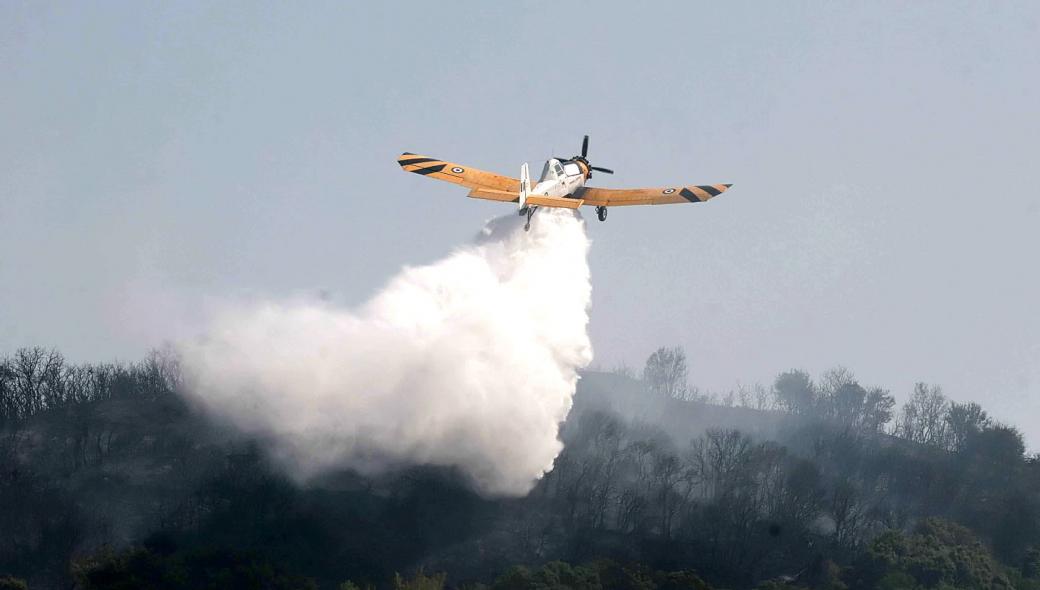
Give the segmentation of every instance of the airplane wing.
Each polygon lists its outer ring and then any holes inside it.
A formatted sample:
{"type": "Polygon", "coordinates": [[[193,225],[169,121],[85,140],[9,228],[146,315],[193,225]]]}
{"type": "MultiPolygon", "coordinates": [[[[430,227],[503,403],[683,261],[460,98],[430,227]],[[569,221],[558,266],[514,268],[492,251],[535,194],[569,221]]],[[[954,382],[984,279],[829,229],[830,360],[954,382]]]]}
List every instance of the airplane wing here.
{"type": "Polygon", "coordinates": [[[585,205],[603,206],[652,205],[682,203],[696,203],[706,201],[726,191],[732,184],[706,185],[651,188],[627,189],[611,189],[584,187],[579,189],[575,192],[575,197],[583,199],[585,205]]]}
{"type": "Polygon", "coordinates": [[[504,176],[470,167],[425,156],[405,152],[397,160],[403,170],[464,186],[471,189],[470,197],[501,201],[517,201],[520,188],[520,179],[504,176]]]}

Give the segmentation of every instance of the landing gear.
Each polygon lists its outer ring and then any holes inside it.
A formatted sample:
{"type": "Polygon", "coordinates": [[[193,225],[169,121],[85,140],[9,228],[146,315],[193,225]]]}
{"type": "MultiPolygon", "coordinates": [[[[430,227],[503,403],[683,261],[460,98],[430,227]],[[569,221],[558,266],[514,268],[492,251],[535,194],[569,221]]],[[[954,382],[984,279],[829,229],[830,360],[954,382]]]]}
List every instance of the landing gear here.
{"type": "Polygon", "coordinates": [[[595,208],[598,219],[602,222],[606,220],[607,216],[607,206],[598,206],[595,208]]]}
{"type": "Polygon", "coordinates": [[[537,207],[533,206],[523,206],[519,211],[519,215],[522,216],[526,215],[527,219],[524,227],[525,231],[529,231],[532,218],[534,214],[537,207]]]}

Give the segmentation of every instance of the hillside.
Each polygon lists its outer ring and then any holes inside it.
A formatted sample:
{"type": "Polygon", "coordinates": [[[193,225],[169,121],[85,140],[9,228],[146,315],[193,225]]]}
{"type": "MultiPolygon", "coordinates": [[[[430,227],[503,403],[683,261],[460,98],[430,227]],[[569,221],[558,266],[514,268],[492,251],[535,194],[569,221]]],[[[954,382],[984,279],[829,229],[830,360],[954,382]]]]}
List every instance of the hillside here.
{"type": "MultiPolygon", "coordinates": [[[[1035,587],[1040,567],[1040,465],[1025,455],[1018,432],[979,416],[967,430],[954,428],[960,406],[946,402],[943,439],[918,440],[913,403],[879,423],[871,409],[888,403],[852,381],[797,390],[792,372],[780,376],[760,409],[661,396],[650,382],[608,373],[584,373],[570,414],[560,433],[566,446],[553,468],[526,498],[481,498],[454,469],[404,466],[373,478],[340,471],[301,486],[285,477],[266,458],[264,446],[202,416],[180,398],[177,368],[157,357],[129,366],[61,367],[26,380],[17,355],[4,362],[4,422],[0,450],[0,571],[27,580],[32,588],[103,587],[122,576],[166,579],[159,587],[199,587],[214,570],[296,588],[305,583],[333,589],[346,580],[384,587],[396,573],[447,572],[446,585],[494,584],[502,588],[538,586],[561,572],[538,569],[550,562],[627,564],[664,585],[657,572],[691,571],[706,585],[734,588],[768,587],[873,588],[895,579],[923,587],[1035,587]]],[[[614,588],[612,565],[591,565],[568,572],[614,588]]]]}

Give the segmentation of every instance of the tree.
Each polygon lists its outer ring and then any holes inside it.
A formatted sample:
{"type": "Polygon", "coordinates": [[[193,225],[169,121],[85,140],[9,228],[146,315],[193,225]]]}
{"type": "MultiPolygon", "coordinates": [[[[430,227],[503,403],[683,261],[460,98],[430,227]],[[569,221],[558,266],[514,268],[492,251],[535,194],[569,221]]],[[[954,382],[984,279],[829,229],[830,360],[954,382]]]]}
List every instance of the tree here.
{"type": "Polygon", "coordinates": [[[573,566],[567,563],[559,561],[552,561],[538,569],[532,570],[522,566],[514,566],[501,575],[491,586],[491,590],[601,590],[601,586],[598,572],[591,566],[573,566]]]}
{"type": "Polygon", "coordinates": [[[904,406],[897,427],[897,435],[916,443],[945,447],[947,442],[947,421],[948,403],[939,386],[931,386],[919,381],[915,386],[914,392],[904,406]]]}
{"type": "Polygon", "coordinates": [[[751,460],[753,449],[752,440],[746,435],[735,429],[710,429],[703,437],[691,443],[690,463],[697,480],[703,485],[707,498],[718,499],[741,486],[749,475],[746,469],[751,460]]]}
{"type": "Polygon", "coordinates": [[[948,442],[951,450],[959,451],[964,449],[970,437],[977,434],[990,425],[990,420],[987,414],[979,404],[973,402],[965,404],[951,403],[946,416],[948,431],[948,442]]]}
{"type": "Polygon", "coordinates": [[[1040,548],[1033,547],[1028,549],[1022,563],[1021,572],[1022,576],[1028,579],[1040,579],[1040,548]]]}
{"type": "Polygon", "coordinates": [[[819,388],[821,395],[828,396],[833,395],[846,386],[859,384],[853,372],[846,367],[838,366],[827,371],[821,376],[819,388]]]}
{"type": "Polygon", "coordinates": [[[430,575],[426,575],[421,569],[411,578],[404,578],[399,574],[395,574],[392,586],[393,590],[443,590],[447,576],[446,572],[430,575]]]}
{"type": "Polygon", "coordinates": [[[680,399],[685,398],[688,390],[688,375],[686,355],[682,347],[677,346],[672,348],[662,347],[658,349],[647,359],[643,374],[643,380],[647,387],[652,393],[666,397],[680,399]]]}
{"type": "Polygon", "coordinates": [[[923,520],[914,533],[908,536],[896,531],[890,531],[881,535],[870,544],[867,554],[870,563],[867,569],[878,582],[877,587],[893,587],[887,580],[912,578],[915,586],[987,590],[1010,590],[1012,586],[999,564],[970,530],[954,523],[936,518],[923,520]]]}
{"type": "Polygon", "coordinates": [[[863,422],[863,418],[867,391],[856,382],[842,383],[829,397],[830,407],[829,416],[847,431],[852,430],[859,430],[863,422]]]}
{"type": "Polygon", "coordinates": [[[0,575],[0,590],[28,590],[28,586],[24,580],[10,576],[4,575],[0,575]]]}
{"type": "Polygon", "coordinates": [[[969,457],[1000,472],[1008,474],[1023,462],[1025,451],[1025,447],[1022,435],[1016,428],[999,423],[980,430],[967,439],[964,449],[964,454],[969,457]]]}
{"type": "Polygon", "coordinates": [[[61,359],[57,353],[38,347],[20,349],[16,351],[12,364],[14,376],[14,393],[17,405],[18,418],[25,419],[47,408],[47,385],[48,377],[53,375],[61,359]]]}
{"type": "Polygon", "coordinates": [[[888,422],[892,421],[893,415],[893,409],[895,405],[895,399],[888,391],[877,387],[869,389],[864,403],[863,418],[863,426],[866,431],[873,432],[880,432],[888,422]]]}
{"type": "MultiPolygon", "coordinates": [[[[160,554],[143,548],[135,548],[119,553],[106,549],[94,555],[75,561],[71,567],[78,587],[87,590],[99,590],[145,588],[185,589],[204,588],[263,588],[273,590],[318,590],[314,579],[284,573],[278,566],[259,556],[245,552],[229,550],[206,550],[187,553],[160,554]]],[[[423,586],[421,590],[440,590],[431,586],[423,586]]],[[[405,586],[409,590],[415,590],[415,586],[405,586]]]]}
{"type": "Polygon", "coordinates": [[[815,386],[807,373],[797,370],[792,370],[779,374],[774,383],[775,397],[785,410],[794,414],[808,414],[815,406],[817,395],[815,386]]]}

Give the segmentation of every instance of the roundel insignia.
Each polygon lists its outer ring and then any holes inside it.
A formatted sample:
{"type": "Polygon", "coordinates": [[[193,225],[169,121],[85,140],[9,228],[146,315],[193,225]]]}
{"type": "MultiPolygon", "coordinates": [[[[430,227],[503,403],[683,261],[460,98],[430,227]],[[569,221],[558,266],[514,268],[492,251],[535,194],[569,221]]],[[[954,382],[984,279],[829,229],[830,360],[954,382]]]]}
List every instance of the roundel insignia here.
{"type": "Polygon", "coordinates": [[[676,188],[669,188],[662,190],[663,194],[668,195],[672,194],[676,192],[676,188]]]}
{"type": "Polygon", "coordinates": [[[464,172],[464,169],[460,167],[456,166],[456,167],[451,168],[451,172],[456,174],[460,174],[464,172]]]}

